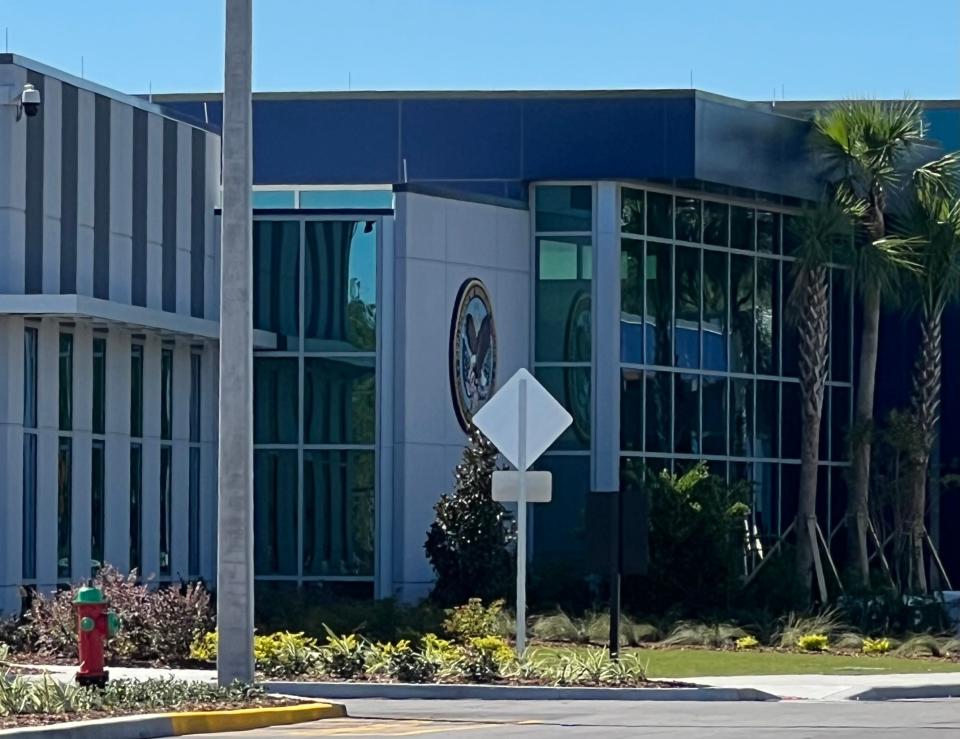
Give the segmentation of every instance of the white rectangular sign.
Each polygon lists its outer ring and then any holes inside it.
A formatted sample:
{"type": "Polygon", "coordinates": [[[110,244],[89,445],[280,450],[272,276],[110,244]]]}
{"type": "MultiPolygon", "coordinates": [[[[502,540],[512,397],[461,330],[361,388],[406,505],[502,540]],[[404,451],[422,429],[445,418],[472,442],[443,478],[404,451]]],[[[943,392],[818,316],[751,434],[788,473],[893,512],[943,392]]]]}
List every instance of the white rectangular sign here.
{"type": "MultiPolygon", "coordinates": [[[[510,470],[493,471],[492,478],[492,488],[493,500],[501,502],[517,502],[519,498],[519,491],[520,485],[519,472],[510,470]]],[[[527,471],[526,476],[526,502],[531,503],[543,503],[550,502],[552,490],[552,474],[548,471],[527,471]]]]}

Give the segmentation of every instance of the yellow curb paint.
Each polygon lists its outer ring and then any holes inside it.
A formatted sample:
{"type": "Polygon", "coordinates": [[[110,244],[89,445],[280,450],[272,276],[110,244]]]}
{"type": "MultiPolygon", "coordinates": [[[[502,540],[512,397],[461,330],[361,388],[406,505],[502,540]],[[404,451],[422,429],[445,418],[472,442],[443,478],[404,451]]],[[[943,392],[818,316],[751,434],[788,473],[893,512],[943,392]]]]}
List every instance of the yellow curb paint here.
{"type": "Polygon", "coordinates": [[[329,718],[341,718],[346,716],[346,709],[343,705],[322,703],[310,703],[301,705],[219,711],[195,712],[168,714],[173,734],[178,736],[201,733],[240,731],[279,725],[293,724],[329,718]]]}

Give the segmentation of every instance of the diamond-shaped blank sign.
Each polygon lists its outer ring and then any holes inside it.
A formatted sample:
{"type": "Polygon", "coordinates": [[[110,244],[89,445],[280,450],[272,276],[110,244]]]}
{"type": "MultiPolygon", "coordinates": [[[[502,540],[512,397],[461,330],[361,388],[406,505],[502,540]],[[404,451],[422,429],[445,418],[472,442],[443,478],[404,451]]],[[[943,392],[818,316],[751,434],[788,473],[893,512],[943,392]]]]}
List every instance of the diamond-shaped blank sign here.
{"type": "Polygon", "coordinates": [[[473,422],[517,469],[521,469],[519,442],[520,436],[520,393],[521,383],[525,385],[526,403],[525,433],[526,445],[522,469],[526,469],[555,441],[572,422],[572,417],[526,369],[521,369],[473,416],[473,422]]]}

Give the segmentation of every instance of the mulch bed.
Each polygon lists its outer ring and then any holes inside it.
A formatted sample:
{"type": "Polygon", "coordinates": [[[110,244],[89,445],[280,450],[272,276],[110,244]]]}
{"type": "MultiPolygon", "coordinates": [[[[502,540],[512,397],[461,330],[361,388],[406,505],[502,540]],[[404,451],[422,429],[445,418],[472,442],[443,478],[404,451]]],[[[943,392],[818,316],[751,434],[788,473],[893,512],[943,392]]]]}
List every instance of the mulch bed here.
{"type": "Polygon", "coordinates": [[[250,708],[290,706],[305,703],[303,699],[284,697],[262,696],[247,702],[188,703],[165,709],[137,708],[55,714],[22,714],[7,716],[0,716],[0,729],[20,728],[76,721],[100,719],[116,717],[177,712],[228,710],[250,708]]]}

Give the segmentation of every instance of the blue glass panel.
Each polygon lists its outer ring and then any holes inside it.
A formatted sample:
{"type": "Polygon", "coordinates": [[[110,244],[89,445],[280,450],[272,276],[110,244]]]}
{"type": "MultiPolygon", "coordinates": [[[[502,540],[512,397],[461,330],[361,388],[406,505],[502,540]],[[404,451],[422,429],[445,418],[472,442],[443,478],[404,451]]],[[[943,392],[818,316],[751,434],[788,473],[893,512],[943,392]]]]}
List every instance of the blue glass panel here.
{"type": "Polygon", "coordinates": [[[295,192],[292,190],[254,190],[252,194],[251,204],[254,209],[270,209],[291,208],[295,208],[295,192]]]}
{"type": "Polygon", "coordinates": [[[300,208],[361,209],[384,209],[393,207],[393,190],[371,190],[308,190],[300,191],[300,208]]]}

